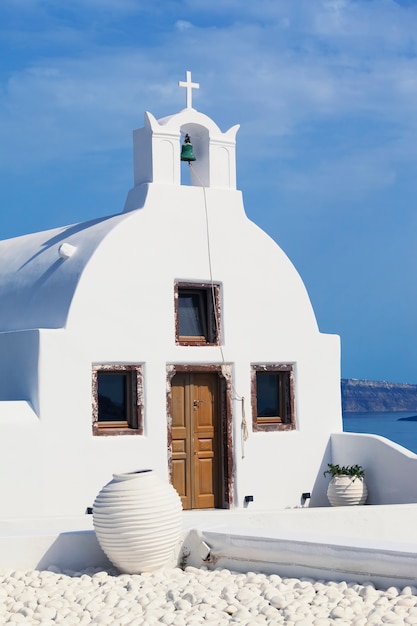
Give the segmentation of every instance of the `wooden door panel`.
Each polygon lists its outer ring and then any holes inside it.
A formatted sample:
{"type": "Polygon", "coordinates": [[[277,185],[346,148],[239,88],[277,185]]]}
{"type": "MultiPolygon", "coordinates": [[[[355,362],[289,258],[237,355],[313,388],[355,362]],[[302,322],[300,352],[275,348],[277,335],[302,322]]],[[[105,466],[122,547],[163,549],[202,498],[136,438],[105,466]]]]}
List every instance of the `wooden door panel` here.
{"type": "Polygon", "coordinates": [[[185,436],[181,436],[181,438],[173,441],[172,452],[178,454],[182,454],[180,453],[186,454],[186,443],[185,436]]]}
{"type": "Polygon", "coordinates": [[[182,499],[184,509],[193,508],[211,508],[218,506],[220,490],[219,481],[220,469],[218,465],[221,461],[219,441],[218,390],[218,375],[211,373],[194,373],[190,374],[177,374],[172,380],[172,482],[182,499]]]}
{"type": "Polygon", "coordinates": [[[214,473],[213,462],[213,458],[203,458],[198,460],[197,479],[198,483],[195,495],[196,508],[211,508],[215,507],[215,498],[213,480],[214,473]]]}
{"type": "Polygon", "coordinates": [[[193,376],[193,390],[194,436],[194,481],[195,487],[193,497],[195,508],[212,508],[216,505],[217,483],[217,474],[215,461],[217,444],[216,426],[217,413],[215,403],[217,399],[217,387],[218,375],[211,374],[200,374],[193,376]]]}
{"type": "Polygon", "coordinates": [[[213,446],[213,437],[202,439],[204,438],[198,438],[197,443],[197,452],[200,453],[211,453],[211,455],[214,455],[213,446]]]}
{"type": "Polygon", "coordinates": [[[192,504],[191,491],[191,477],[190,434],[189,415],[187,419],[187,388],[185,382],[184,375],[180,375],[174,378],[172,386],[172,482],[181,497],[183,509],[190,509],[192,504]]]}
{"type": "Polygon", "coordinates": [[[173,459],[172,464],[172,482],[180,496],[182,500],[187,497],[186,473],[186,463],[185,459],[181,460],[173,459]]]}

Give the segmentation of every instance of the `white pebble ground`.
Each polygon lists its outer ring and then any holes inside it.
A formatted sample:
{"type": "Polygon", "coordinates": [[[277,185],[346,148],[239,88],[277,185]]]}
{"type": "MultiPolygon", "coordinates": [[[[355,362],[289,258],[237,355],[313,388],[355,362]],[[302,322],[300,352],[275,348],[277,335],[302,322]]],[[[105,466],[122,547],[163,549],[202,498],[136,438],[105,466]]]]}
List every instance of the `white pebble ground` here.
{"type": "Polygon", "coordinates": [[[154,573],[138,575],[123,575],[90,568],[82,572],[61,571],[51,566],[48,571],[9,571],[0,573],[0,624],[42,626],[97,624],[116,626],[150,626],[154,624],[164,624],[176,626],[221,626],[229,624],[253,625],[264,624],[274,625],[321,626],[336,624],[340,626],[399,625],[417,624],[417,588],[411,587],[378,590],[371,584],[336,583],[306,579],[285,578],[251,572],[243,574],[221,569],[212,571],[194,568],[162,570],[154,573]]]}

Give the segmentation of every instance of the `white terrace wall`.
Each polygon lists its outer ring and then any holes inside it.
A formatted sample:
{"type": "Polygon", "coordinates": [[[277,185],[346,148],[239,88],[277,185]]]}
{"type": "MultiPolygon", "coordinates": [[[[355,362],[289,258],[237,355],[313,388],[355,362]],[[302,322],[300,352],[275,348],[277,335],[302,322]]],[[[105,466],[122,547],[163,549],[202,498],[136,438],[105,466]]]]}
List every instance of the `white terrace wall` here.
{"type": "Polygon", "coordinates": [[[365,470],[365,479],[368,489],[368,504],[394,504],[413,503],[417,502],[417,455],[401,446],[383,437],[369,434],[343,433],[334,433],[331,438],[331,446],[332,462],[341,465],[347,465],[358,464],[363,466],[365,470]]]}

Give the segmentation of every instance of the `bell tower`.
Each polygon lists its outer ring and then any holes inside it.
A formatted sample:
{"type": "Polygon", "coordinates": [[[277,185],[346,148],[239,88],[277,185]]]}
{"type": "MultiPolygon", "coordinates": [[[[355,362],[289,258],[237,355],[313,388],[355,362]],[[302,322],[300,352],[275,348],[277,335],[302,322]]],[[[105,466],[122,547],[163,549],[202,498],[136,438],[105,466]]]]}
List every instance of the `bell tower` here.
{"type": "Polygon", "coordinates": [[[179,86],[186,88],[186,107],[178,113],[158,120],[150,113],[146,112],[144,118],[144,127],[133,132],[134,154],[134,186],[129,195],[126,204],[125,211],[136,209],[129,201],[129,197],[137,196],[138,188],[144,185],[168,185],[181,186],[181,146],[188,133],[195,161],[190,162],[190,186],[236,190],[236,134],[240,125],[236,125],[223,133],[212,119],[192,107],[192,90],[200,87],[191,81],[191,72],[187,71],[185,81],[180,81],[179,86]]]}

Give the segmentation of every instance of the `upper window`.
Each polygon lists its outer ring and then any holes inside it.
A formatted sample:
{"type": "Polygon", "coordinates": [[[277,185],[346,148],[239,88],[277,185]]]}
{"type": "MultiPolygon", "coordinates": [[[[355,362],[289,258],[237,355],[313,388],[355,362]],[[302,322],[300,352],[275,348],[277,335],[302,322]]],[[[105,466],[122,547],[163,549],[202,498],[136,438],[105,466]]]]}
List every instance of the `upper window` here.
{"type": "Polygon", "coordinates": [[[93,369],[93,435],[143,434],[141,395],[142,397],[142,374],[140,365],[95,365],[93,369]]]}
{"type": "Polygon", "coordinates": [[[277,364],[273,365],[252,365],[252,403],[253,431],[291,430],[295,428],[293,377],[293,366],[284,364],[277,364]]]}
{"type": "Polygon", "coordinates": [[[176,318],[176,342],[180,345],[219,345],[219,330],[220,325],[219,316],[220,312],[219,301],[219,285],[196,283],[176,283],[175,288],[176,318]]]}

